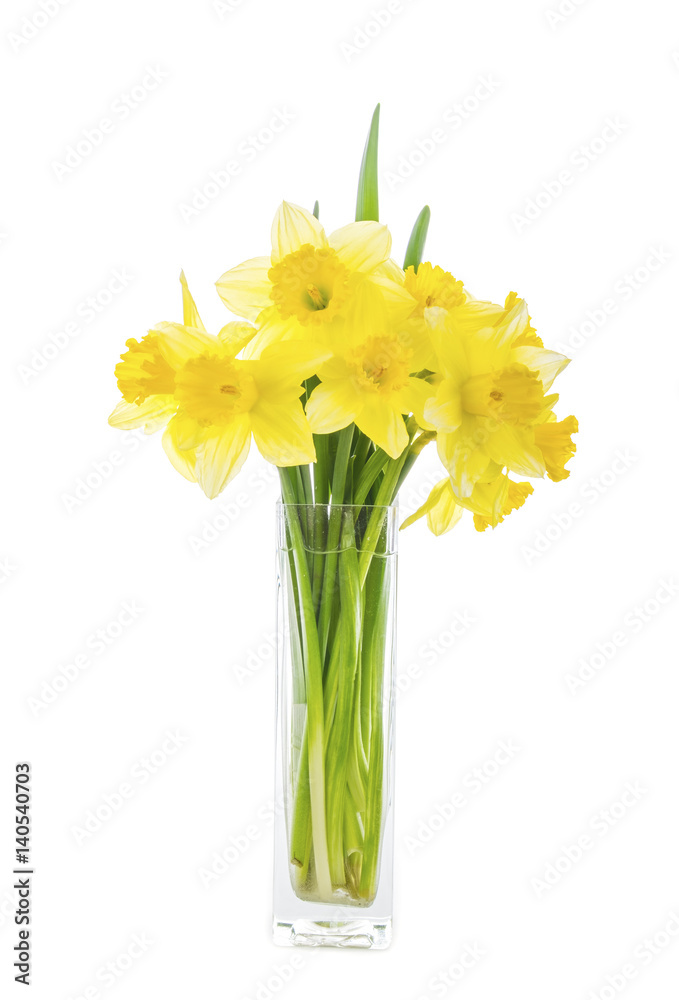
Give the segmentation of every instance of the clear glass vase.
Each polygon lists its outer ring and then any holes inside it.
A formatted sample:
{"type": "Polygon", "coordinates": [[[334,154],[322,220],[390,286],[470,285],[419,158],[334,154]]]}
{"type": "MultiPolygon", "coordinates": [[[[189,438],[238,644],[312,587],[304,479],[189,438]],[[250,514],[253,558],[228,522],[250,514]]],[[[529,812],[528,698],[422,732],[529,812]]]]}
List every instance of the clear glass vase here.
{"type": "Polygon", "coordinates": [[[276,803],[274,891],[274,941],[279,944],[388,947],[391,936],[393,838],[392,782],[393,778],[393,663],[395,650],[396,552],[396,507],[303,505],[278,503],[278,617],[276,803]]]}

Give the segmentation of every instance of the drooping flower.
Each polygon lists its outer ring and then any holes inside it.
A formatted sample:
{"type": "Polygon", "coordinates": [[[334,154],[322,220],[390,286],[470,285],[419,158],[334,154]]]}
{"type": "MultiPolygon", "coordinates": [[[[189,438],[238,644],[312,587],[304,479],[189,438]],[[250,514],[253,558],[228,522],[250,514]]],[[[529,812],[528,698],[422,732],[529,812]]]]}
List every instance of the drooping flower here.
{"type": "Polygon", "coordinates": [[[487,482],[477,482],[469,498],[461,500],[454,494],[450,478],[446,477],[434,486],[424,504],[403,522],[402,529],[426,515],[428,528],[436,535],[444,534],[453,528],[461,518],[465,509],[472,511],[475,529],[482,532],[488,527],[494,528],[503,521],[508,514],[522,506],[526,499],[533,491],[532,484],[525,482],[516,482],[510,479],[508,475],[500,472],[487,482]]]}
{"type": "Polygon", "coordinates": [[[403,286],[403,273],[390,258],[391,237],[386,226],[370,221],[354,222],[327,236],[320,222],[304,208],[283,201],[275,217],[272,229],[272,249],[270,257],[254,258],[224,273],[217,283],[218,293],[231,312],[258,323],[260,333],[250,346],[248,356],[253,357],[274,339],[310,339],[320,330],[340,321],[356,290],[362,283],[368,282],[380,289],[386,301],[406,315],[413,309],[413,300],[403,286]]]}
{"type": "Polygon", "coordinates": [[[492,463],[521,475],[542,477],[546,470],[545,457],[535,438],[535,426],[545,422],[558,398],[556,394],[546,395],[555,378],[569,361],[563,356],[538,345],[524,301],[511,296],[497,324],[459,331],[449,313],[440,309],[430,309],[427,316],[441,378],[432,397],[424,407],[424,419],[436,430],[439,455],[450,475],[453,492],[460,500],[470,497],[475,484],[486,475],[492,463]]]}
{"type": "Polygon", "coordinates": [[[379,290],[366,284],[357,291],[345,325],[340,333],[326,335],[324,340],[334,355],[319,368],[318,375],[320,382],[313,391],[307,404],[306,411],[312,430],[318,434],[332,433],[353,423],[393,458],[397,458],[408,444],[409,438],[403,416],[412,412],[420,413],[432,389],[421,379],[411,375],[423,367],[423,345],[402,325],[395,321],[379,290]]]}

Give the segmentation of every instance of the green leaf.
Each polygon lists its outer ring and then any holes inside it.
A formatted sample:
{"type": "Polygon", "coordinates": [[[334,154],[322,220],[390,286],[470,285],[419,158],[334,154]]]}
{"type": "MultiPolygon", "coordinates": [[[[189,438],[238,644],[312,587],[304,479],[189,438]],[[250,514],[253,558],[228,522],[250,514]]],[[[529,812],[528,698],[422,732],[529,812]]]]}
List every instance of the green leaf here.
{"type": "Polygon", "coordinates": [[[316,199],[313,210],[313,214],[316,219],[319,219],[319,201],[317,200],[316,199]]]}
{"type": "Polygon", "coordinates": [[[415,272],[421,262],[428,231],[430,221],[431,213],[429,206],[425,206],[420,213],[414,225],[407,247],[404,263],[404,270],[411,266],[415,267],[415,272]]]}
{"type": "Polygon", "coordinates": [[[378,179],[377,172],[380,105],[378,103],[373,114],[369,133],[367,138],[360,169],[356,209],[356,221],[372,220],[379,221],[378,179]]]}

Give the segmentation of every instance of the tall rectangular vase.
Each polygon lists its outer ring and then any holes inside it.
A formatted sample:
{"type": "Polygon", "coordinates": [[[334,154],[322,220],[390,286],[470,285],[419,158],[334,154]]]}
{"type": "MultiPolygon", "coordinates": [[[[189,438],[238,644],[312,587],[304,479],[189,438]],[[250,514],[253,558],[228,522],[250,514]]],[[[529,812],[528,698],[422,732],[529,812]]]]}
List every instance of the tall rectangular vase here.
{"type": "Polygon", "coordinates": [[[274,940],[277,944],[377,948],[387,948],[391,939],[393,840],[393,692],[397,551],[396,508],[392,507],[280,504],[277,510],[278,615],[276,795],[274,891],[274,940]]]}

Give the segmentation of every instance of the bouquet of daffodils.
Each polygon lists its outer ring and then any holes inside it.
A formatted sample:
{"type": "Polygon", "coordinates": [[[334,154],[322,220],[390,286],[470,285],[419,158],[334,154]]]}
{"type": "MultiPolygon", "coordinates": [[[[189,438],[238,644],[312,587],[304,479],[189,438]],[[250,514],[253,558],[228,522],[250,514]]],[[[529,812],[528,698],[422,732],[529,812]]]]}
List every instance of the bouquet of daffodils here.
{"type": "Polygon", "coordinates": [[[388,609],[380,550],[385,551],[384,520],[414,462],[428,444],[437,448],[442,476],[424,504],[402,526],[424,516],[435,535],[446,533],[469,510],[479,531],[495,527],[533,493],[529,478],[565,479],[577,424],[573,416],[557,419],[552,384],[569,360],[545,347],[532,325],[525,301],[511,291],[503,304],[476,299],[448,269],[422,260],[430,213],[426,207],[416,221],[402,267],[393,257],[390,231],[378,221],[377,170],[377,108],[361,163],[356,220],[328,234],[315,211],[284,202],[274,216],[270,253],[229,268],[217,281],[218,294],[234,318],[215,334],[206,330],[182,273],[183,322],[160,322],[139,340],[131,339],[115,371],[122,398],[108,420],[116,428],[163,429],[162,445],[174,468],[214,499],[240,472],[253,441],[262,456],[280,469],[288,582],[293,703],[299,707],[290,728],[288,854],[295,891],[301,898],[369,903],[376,894],[384,807],[385,632],[388,609]]]}

